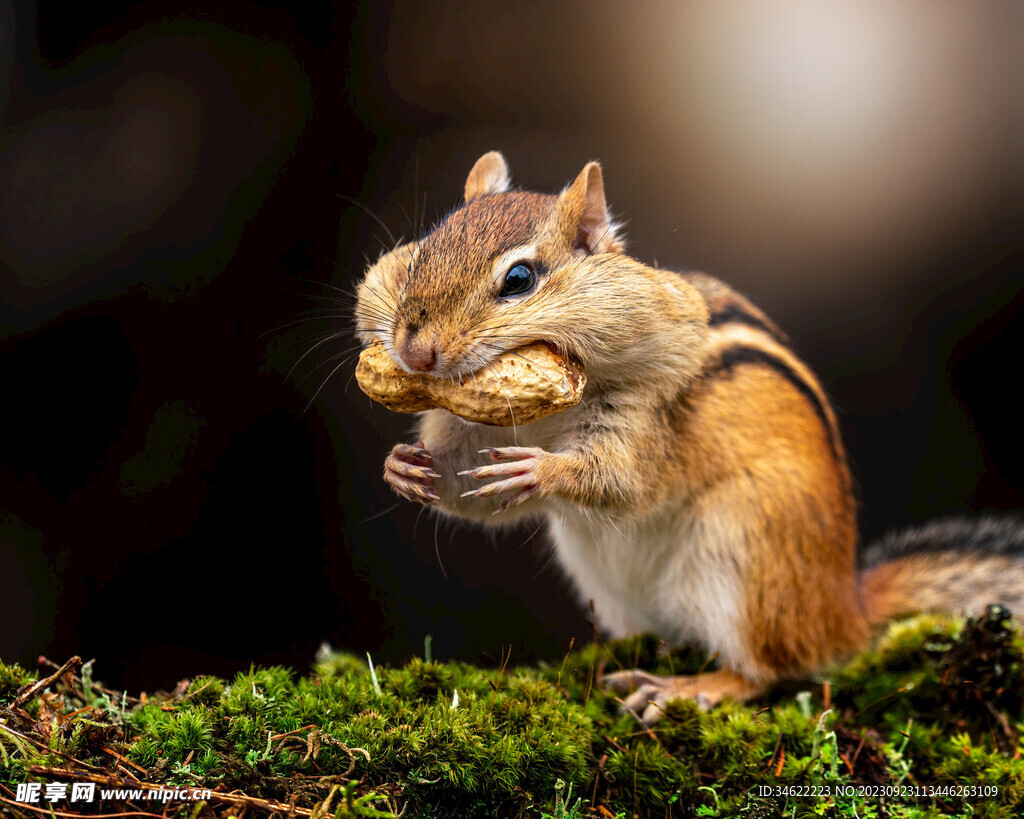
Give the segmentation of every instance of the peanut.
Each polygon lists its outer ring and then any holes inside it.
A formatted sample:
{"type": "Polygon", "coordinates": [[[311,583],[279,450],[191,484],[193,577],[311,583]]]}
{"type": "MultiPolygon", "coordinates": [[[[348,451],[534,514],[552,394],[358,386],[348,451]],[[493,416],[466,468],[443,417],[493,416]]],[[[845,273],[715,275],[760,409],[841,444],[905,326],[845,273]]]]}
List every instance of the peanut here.
{"type": "Polygon", "coordinates": [[[489,365],[459,381],[422,374],[410,374],[396,365],[381,342],[375,341],[361,353],[355,376],[360,387],[370,398],[397,412],[410,413],[441,407],[467,420],[495,426],[506,426],[527,423],[572,407],[580,401],[586,382],[586,374],[580,363],[555,351],[545,343],[535,343],[504,353],[489,365]]]}

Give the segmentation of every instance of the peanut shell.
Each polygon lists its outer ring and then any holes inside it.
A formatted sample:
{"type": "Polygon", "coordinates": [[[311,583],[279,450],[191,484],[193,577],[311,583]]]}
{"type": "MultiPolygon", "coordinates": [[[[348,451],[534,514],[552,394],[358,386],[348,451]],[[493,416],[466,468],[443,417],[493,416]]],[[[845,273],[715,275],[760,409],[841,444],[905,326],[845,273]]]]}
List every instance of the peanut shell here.
{"type": "Polygon", "coordinates": [[[396,412],[411,413],[441,407],[467,420],[497,426],[528,423],[571,407],[580,402],[586,382],[586,374],[581,364],[574,359],[558,353],[545,343],[536,343],[504,353],[489,365],[459,381],[422,374],[410,374],[395,364],[381,342],[375,341],[361,353],[355,376],[360,387],[369,397],[396,412]]]}

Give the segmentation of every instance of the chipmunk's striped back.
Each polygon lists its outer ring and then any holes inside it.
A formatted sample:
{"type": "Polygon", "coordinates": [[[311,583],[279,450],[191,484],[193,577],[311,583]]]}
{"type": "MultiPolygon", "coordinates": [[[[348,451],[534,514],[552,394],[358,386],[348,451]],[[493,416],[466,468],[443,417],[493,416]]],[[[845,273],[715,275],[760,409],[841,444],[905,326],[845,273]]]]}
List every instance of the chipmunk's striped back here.
{"type": "Polygon", "coordinates": [[[843,476],[846,490],[851,487],[845,452],[837,419],[826,394],[812,371],[791,349],[789,338],[767,315],[746,299],[718,280],[700,273],[685,273],[682,277],[702,294],[709,308],[709,331],[705,375],[711,377],[727,377],[737,368],[747,366],[768,368],[792,385],[813,408],[826,432],[833,457],[843,476]]]}

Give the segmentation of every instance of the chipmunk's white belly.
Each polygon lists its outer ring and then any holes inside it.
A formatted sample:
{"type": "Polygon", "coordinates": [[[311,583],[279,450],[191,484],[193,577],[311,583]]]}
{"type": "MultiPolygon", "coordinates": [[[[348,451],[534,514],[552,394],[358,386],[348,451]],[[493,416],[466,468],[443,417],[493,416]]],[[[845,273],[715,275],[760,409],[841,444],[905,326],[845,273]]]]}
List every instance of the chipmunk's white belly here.
{"type": "Polygon", "coordinates": [[[690,510],[650,517],[640,522],[620,523],[596,515],[590,518],[563,507],[549,512],[549,528],[559,562],[574,582],[585,606],[592,601],[599,625],[615,637],[644,632],[657,633],[671,645],[697,644],[718,655],[725,664],[739,665],[745,653],[738,643],[740,608],[740,557],[743,553],[742,534],[726,515],[694,515],[690,510]]]}

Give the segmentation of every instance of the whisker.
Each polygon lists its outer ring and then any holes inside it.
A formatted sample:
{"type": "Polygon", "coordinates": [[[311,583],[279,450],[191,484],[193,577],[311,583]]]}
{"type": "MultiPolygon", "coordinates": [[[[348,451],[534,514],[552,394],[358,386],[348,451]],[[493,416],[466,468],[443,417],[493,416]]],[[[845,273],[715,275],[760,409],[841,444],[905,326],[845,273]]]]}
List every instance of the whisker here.
{"type": "Polygon", "coordinates": [[[397,247],[399,243],[395,238],[394,235],[387,225],[375,212],[358,200],[343,194],[336,194],[342,199],[358,207],[377,222],[386,232],[391,241],[393,247],[397,247]]]}
{"type": "Polygon", "coordinates": [[[394,319],[394,312],[381,305],[369,303],[360,305],[352,312],[351,317],[356,319],[369,318],[375,318],[380,319],[385,323],[391,323],[394,319]]]}
{"type": "Polygon", "coordinates": [[[435,554],[443,577],[447,579],[448,575],[441,556],[439,544],[439,534],[440,516],[436,516],[435,520],[434,535],[435,554]]]}
{"type": "Polygon", "coordinates": [[[421,505],[418,510],[414,521],[414,525],[412,535],[412,541],[415,542],[417,530],[421,519],[426,510],[426,507],[421,505]]]}
{"type": "Polygon", "coordinates": [[[394,313],[382,306],[371,304],[365,304],[359,306],[351,315],[357,322],[366,319],[376,319],[385,324],[392,324],[394,321],[394,313]]]}
{"type": "Polygon", "coordinates": [[[373,521],[395,510],[401,505],[401,501],[399,501],[379,512],[364,518],[356,522],[356,525],[362,525],[373,521]]]}
{"type": "Polygon", "coordinates": [[[320,342],[324,339],[333,338],[348,338],[350,334],[347,330],[334,330],[325,332],[313,334],[306,336],[281,344],[280,350],[284,351],[311,343],[315,344],[320,342]]]}
{"type": "Polygon", "coordinates": [[[342,365],[353,358],[359,350],[348,349],[330,356],[325,360],[314,366],[309,373],[304,376],[297,382],[297,386],[301,386],[313,375],[319,370],[329,366],[340,359],[342,365]]]}
{"type": "MultiPolygon", "coordinates": [[[[399,207],[409,224],[415,235],[417,232],[416,226],[413,219],[405,209],[403,205],[399,202],[399,207]]],[[[414,202],[417,195],[414,193],[414,202]]]]}
{"type": "Polygon", "coordinates": [[[423,204],[421,212],[420,221],[420,231],[417,232],[417,235],[421,235],[426,222],[427,199],[428,199],[426,191],[424,191],[423,200],[423,204]]]}
{"type": "MultiPolygon", "coordinates": [[[[338,333],[332,333],[318,341],[299,357],[288,371],[284,379],[286,381],[290,379],[296,369],[302,362],[305,358],[325,344],[342,336],[338,333]]],[[[300,386],[305,379],[299,382],[300,386]]]]}
{"type": "MultiPolygon", "coordinates": [[[[373,298],[377,300],[378,304],[372,306],[377,309],[382,311],[383,315],[387,317],[392,317],[397,310],[398,297],[394,294],[389,292],[390,300],[379,293],[371,286],[367,283],[364,283],[363,287],[373,298]]],[[[358,313],[360,309],[369,309],[371,305],[365,305],[357,304],[356,312],[358,313]]]]}
{"type": "MultiPolygon", "coordinates": [[[[326,282],[310,279],[303,278],[296,280],[302,283],[320,287],[336,291],[353,297],[357,297],[357,292],[348,290],[326,282]]],[[[340,269],[341,267],[340,263],[331,261],[326,257],[318,257],[340,269]]],[[[344,270],[347,275],[349,270],[344,270]]]]}
{"type": "MultiPolygon", "coordinates": [[[[547,555],[534,575],[532,579],[537,580],[550,566],[554,562],[556,554],[554,548],[547,548],[547,555]]],[[[523,545],[535,536],[539,530],[543,527],[543,523],[539,526],[538,526],[523,545]]]]}
{"type": "Polygon", "coordinates": [[[260,334],[257,338],[263,338],[271,334],[276,333],[291,327],[314,321],[323,321],[329,319],[346,319],[350,318],[347,314],[328,313],[323,314],[308,316],[297,319],[266,331],[260,334]]]}
{"type": "Polygon", "coordinates": [[[351,360],[352,356],[348,355],[343,358],[338,364],[328,375],[317,389],[306,406],[305,410],[308,411],[322,390],[337,371],[339,369],[351,360]]]}

